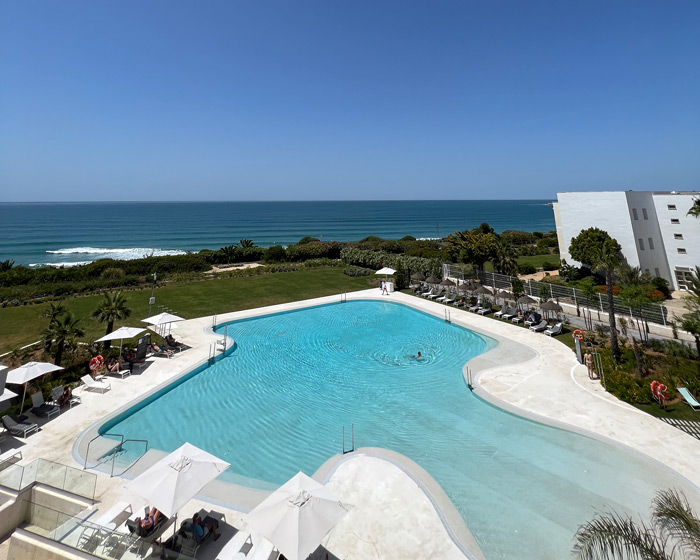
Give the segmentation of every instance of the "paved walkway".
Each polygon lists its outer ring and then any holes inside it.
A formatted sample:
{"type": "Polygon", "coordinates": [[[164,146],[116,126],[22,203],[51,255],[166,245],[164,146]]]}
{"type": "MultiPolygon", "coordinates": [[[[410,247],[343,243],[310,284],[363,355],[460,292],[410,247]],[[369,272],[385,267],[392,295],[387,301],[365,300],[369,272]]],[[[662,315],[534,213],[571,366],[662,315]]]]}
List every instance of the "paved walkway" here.
{"type": "MultiPolygon", "coordinates": [[[[468,367],[476,374],[476,393],[499,406],[549,422],[598,435],[646,454],[680,473],[700,488],[700,441],[620,401],[603,391],[599,382],[590,380],[569,349],[557,341],[504,322],[450,307],[451,321],[497,339],[501,343],[495,349],[470,361],[468,367]]],[[[315,476],[336,490],[340,499],[358,505],[324,541],[331,553],[347,560],[373,558],[400,558],[407,560],[437,557],[450,559],[463,557],[443,525],[440,516],[423,491],[428,488],[442,515],[451,508],[443,496],[435,500],[440,491],[421,479],[409,464],[390,463],[366,454],[360,454],[332,469],[324,465],[315,476]]],[[[215,339],[211,333],[212,317],[180,322],[176,334],[192,348],[171,359],[153,358],[140,374],[111,381],[112,390],[105,394],[82,391],[83,403],[63,413],[25,441],[14,439],[14,445],[23,447],[24,463],[39,457],[82,468],[73,456],[72,449],[77,436],[109,414],[129,406],[132,402],[206,361],[215,339]]],[[[233,508],[211,500],[232,526],[245,527],[242,514],[264,498],[265,493],[238,487],[233,493],[237,502],[233,508]]],[[[348,299],[389,298],[443,318],[446,306],[401,293],[383,296],[375,289],[348,294],[348,299]]],[[[218,317],[218,323],[232,320],[338,301],[339,295],[325,298],[227,314],[218,317]]],[[[97,499],[107,505],[125,499],[124,480],[98,474],[97,499]]],[[[448,517],[463,543],[470,543],[468,529],[448,517]]],[[[184,517],[210,503],[192,501],[182,513],[184,517]]],[[[217,549],[202,552],[201,558],[215,558],[217,549]]],[[[137,496],[131,496],[135,511],[144,504],[137,496]]],[[[0,544],[0,558],[7,547],[0,544]]],[[[698,496],[689,496],[692,502],[700,501],[698,496]]]]}

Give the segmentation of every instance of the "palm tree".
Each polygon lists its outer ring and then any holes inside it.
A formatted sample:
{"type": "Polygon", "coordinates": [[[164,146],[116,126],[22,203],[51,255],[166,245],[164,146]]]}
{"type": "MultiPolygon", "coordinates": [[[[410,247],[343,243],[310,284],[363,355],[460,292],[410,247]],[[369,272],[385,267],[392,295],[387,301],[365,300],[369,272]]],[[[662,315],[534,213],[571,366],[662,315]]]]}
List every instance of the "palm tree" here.
{"type": "Polygon", "coordinates": [[[514,275],[517,270],[517,262],[515,252],[511,244],[498,238],[495,243],[495,249],[493,259],[493,264],[495,272],[507,275],[514,275]]]}
{"type": "Polygon", "coordinates": [[[618,341],[615,316],[613,292],[613,276],[614,272],[621,264],[624,260],[621,254],[619,244],[613,240],[608,240],[594,250],[592,255],[593,259],[592,268],[598,270],[604,270],[606,279],[606,290],[610,331],[610,335],[611,349],[614,360],[618,363],[620,362],[621,354],[618,341]]]}
{"type": "MultiPolygon", "coordinates": [[[[49,327],[55,322],[56,318],[63,314],[67,312],[67,307],[63,304],[63,300],[59,300],[57,303],[49,302],[49,308],[45,310],[41,317],[49,318],[49,327]]],[[[51,339],[44,341],[45,349],[48,352],[50,349],[51,343],[51,339]]]]}
{"type": "MultiPolygon", "coordinates": [[[[113,331],[114,321],[128,318],[132,312],[126,305],[126,298],[120,291],[115,294],[105,293],[104,298],[100,303],[97,309],[92,313],[92,317],[103,323],[107,323],[105,335],[109,334],[113,331]]],[[[104,351],[110,349],[111,341],[104,341],[104,351]]]]}
{"type": "Polygon", "coordinates": [[[254,243],[252,240],[248,239],[241,239],[239,243],[241,248],[249,248],[254,247],[254,243]]]}
{"type": "Polygon", "coordinates": [[[50,347],[53,342],[54,348],[54,363],[60,366],[65,346],[76,338],[84,335],[83,331],[78,325],[80,320],[73,317],[69,312],[64,315],[56,318],[44,332],[44,340],[50,347]]]}
{"type": "Polygon", "coordinates": [[[697,218],[700,216],[700,197],[697,197],[693,199],[693,204],[687,213],[687,215],[689,215],[693,216],[697,218]]]}
{"type": "Polygon", "coordinates": [[[673,490],[658,491],[652,505],[652,526],[639,525],[630,518],[614,513],[598,516],[579,528],[576,534],[575,556],[581,560],[641,559],[646,560],[671,560],[683,558],[700,558],[700,520],[695,516],[684,495],[673,490]]]}

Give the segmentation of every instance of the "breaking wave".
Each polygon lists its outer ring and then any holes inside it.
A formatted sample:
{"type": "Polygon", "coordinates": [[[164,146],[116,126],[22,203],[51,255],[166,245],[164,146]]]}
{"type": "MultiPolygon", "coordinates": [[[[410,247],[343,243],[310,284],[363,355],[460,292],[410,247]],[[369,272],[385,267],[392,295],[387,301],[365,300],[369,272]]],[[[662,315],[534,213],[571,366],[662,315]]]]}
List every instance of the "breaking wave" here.
{"type": "Polygon", "coordinates": [[[62,249],[45,251],[50,254],[59,254],[63,255],[72,254],[79,254],[94,255],[98,256],[94,260],[101,258],[110,258],[124,260],[128,260],[153,256],[181,255],[186,254],[186,251],[180,250],[168,250],[149,248],[121,248],[115,249],[84,247],[76,247],[62,249]]]}

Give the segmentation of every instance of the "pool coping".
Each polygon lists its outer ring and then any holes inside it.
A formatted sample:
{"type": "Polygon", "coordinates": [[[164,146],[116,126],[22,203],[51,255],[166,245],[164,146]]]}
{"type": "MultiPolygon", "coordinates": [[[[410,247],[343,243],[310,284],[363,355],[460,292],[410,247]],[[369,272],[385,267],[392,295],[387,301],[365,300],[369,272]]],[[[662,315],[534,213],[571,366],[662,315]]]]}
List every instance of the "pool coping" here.
{"type": "MultiPolygon", "coordinates": [[[[687,477],[673,460],[666,461],[651,453],[655,448],[623,441],[627,435],[614,432],[615,418],[608,425],[594,429],[567,420],[566,415],[557,410],[547,410],[536,397],[542,396],[530,378],[513,380],[512,372],[507,371],[510,367],[528,363],[533,364],[548,358],[547,351],[558,353],[556,370],[551,375],[566,376],[566,386],[588,394],[610,412],[645,419],[647,424],[653,423],[656,431],[668,436],[690,453],[689,463],[700,457],[700,442],[656,419],[619,401],[607,393],[601,395],[594,383],[585,383],[585,368],[579,365],[570,349],[559,342],[504,322],[449,307],[452,322],[498,341],[497,346],[467,362],[463,367],[463,375],[468,382],[470,370],[475,372],[471,381],[477,396],[504,410],[539,422],[579,433],[636,451],[659,462],[662,466],[678,474],[697,490],[700,472],[693,477],[687,477]],[[536,345],[544,340],[544,348],[536,349],[529,342],[536,345]],[[526,343],[512,338],[525,339],[526,343]]],[[[428,473],[429,481],[425,483],[422,474],[416,476],[411,460],[388,450],[371,450],[381,459],[391,456],[391,462],[416,481],[434,505],[440,519],[455,544],[463,551],[468,550],[472,542],[460,542],[460,534],[472,535],[461,516],[454,520],[449,512],[454,506],[450,500],[440,497],[444,492],[428,473]]],[[[74,440],[71,453],[78,464],[82,464],[76,451],[85,445],[88,430],[97,428],[106,422],[109,417],[122,412],[166,387],[206,363],[205,348],[199,348],[200,356],[179,370],[169,374],[159,383],[107,414],[103,414],[74,440]]],[[[447,306],[407,294],[395,293],[390,296],[381,296],[376,289],[346,294],[347,301],[356,300],[392,301],[403,304],[441,319],[447,306]]],[[[340,296],[336,295],[218,315],[217,324],[339,302],[340,296]]],[[[216,499],[218,493],[203,492],[202,497],[209,501],[244,511],[255,505],[269,492],[262,490],[252,490],[239,497],[240,509],[230,502],[222,503],[216,499]]],[[[201,340],[211,341],[222,337],[212,331],[212,316],[189,320],[183,324],[183,335],[188,331],[197,333],[201,340]]],[[[353,457],[335,456],[329,458],[318,470],[315,477],[325,473],[353,457]]],[[[646,441],[654,440],[654,434],[647,434],[646,441]]],[[[177,358],[161,364],[177,364],[177,358]]]]}

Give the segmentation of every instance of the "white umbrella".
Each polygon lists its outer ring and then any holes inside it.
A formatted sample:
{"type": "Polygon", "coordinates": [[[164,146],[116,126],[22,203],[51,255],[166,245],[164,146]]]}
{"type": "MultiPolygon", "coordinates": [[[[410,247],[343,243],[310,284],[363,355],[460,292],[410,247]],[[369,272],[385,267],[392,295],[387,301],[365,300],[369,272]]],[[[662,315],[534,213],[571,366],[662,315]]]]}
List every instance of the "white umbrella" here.
{"type": "Polygon", "coordinates": [[[315,481],[300,471],[292,478],[262,502],[245,517],[248,525],[271,541],[288,560],[304,560],[317,548],[323,538],[353,506],[341,503],[329,489],[315,481]]]}
{"type": "MultiPolygon", "coordinates": [[[[152,325],[168,325],[173,322],[186,320],[183,318],[167,312],[164,312],[159,314],[142,320],[142,321],[152,325]]],[[[165,332],[164,327],[159,333],[161,335],[165,332]]]]}
{"type": "Polygon", "coordinates": [[[139,335],[141,333],[147,329],[135,327],[129,327],[123,326],[118,329],[96,340],[96,342],[101,342],[109,340],[114,340],[119,339],[120,341],[119,353],[121,354],[122,347],[122,343],[124,339],[129,339],[139,335]]]}
{"type": "Polygon", "coordinates": [[[4,390],[0,395],[0,403],[15,397],[18,396],[17,394],[12,391],[8,389],[4,389],[4,390]]]}
{"type": "Polygon", "coordinates": [[[392,275],[396,273],[396,270],[393,269],[388,267],[384,267],[379,270],[374,274],[379,275],[383,275],[388,276],[392,275]]]}
{"type": "Polygon", "coordinates": [[[185,444],[153,465],[126,485],[127,489],[145,498],[164,515],[169,517],[176,513],[187,503],[208,483],[228,468],[230,464],[186,442],[185,444]]]}
{"type": "Polygon", "coordinates": [[[29,362],[13,370],[8,373],[7,382],[14,384],[24,384],[24,391],[21,403],[20,415],[23,411],[23,406],[26,395],[26,390],[28,382],[47,373],[64,369],[63,367],[44,362],[29,362]]]}

